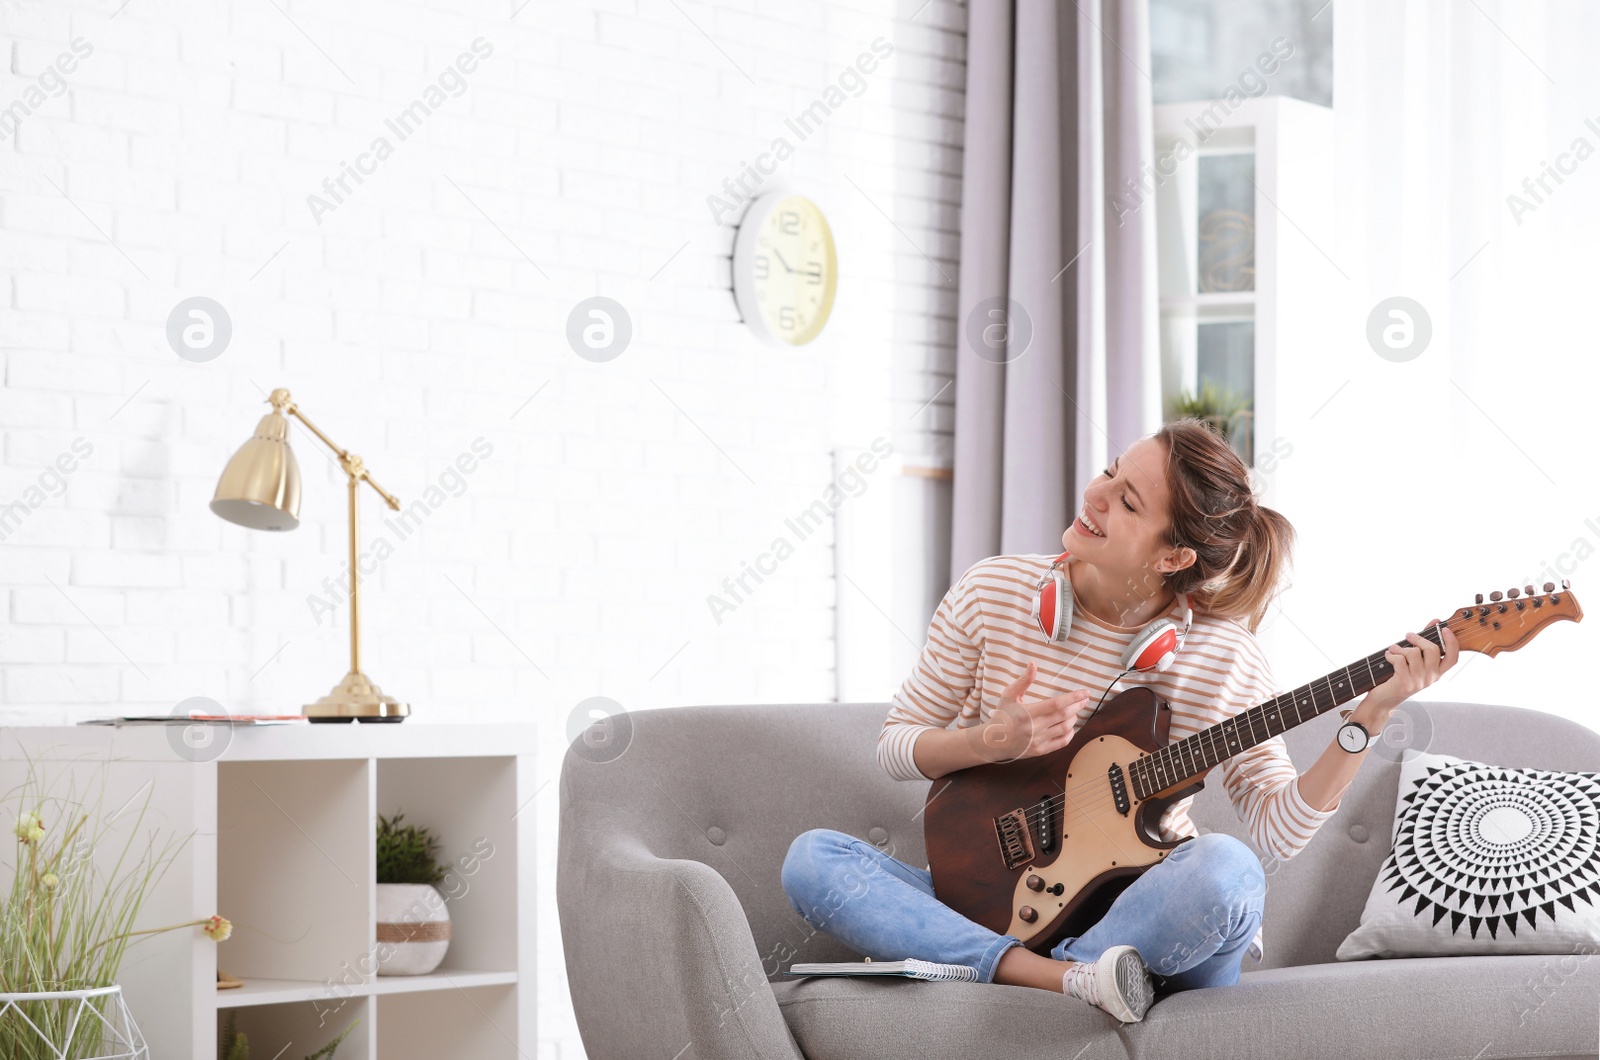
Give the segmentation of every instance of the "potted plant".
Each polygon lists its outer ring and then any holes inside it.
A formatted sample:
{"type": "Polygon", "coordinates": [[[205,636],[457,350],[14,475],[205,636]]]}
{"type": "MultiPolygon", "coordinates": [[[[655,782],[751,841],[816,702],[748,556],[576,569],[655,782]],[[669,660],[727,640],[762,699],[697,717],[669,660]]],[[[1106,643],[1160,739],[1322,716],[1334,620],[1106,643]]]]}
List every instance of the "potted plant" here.
{"type": "Polygon", "coordinates": [[[140,849],[135,842],[152,793],[148,787],[135,815],[125,822],[126,838],[111,840],[112,825],[129,811],[129,804],[110,816],[86,809],[71,792],[64,796],[44,795],[31,766],[22,786],[0,802],[0,819],[13,821],[14,851],[9,890],[0,894],[0,1056],[22,1060],[69,1060],[92,1057],[119,1060],[147,1060],[148,1050],[123,998],[116,978],[126,946],[142,937],[197,926],[218,943],[230,936],[232,924],[218,915],[158,928],[133,929],[147,892],[157,883],[186,839],[158,848],[151,836],[140,849]]]}
{"type": "Polygon", "coordinates": [[[428,829],[412,825],[401,826],[403,814],[397,812],[392,819],[379,815],[376,842],[377,919],[376,928],[377,974],[382,975],[418,975],[432,972],[444,958],[451,935],[451,923],[446,901],[436,887],[446,876],[437,859],[437,840],[428,829]]]}
{"type": "Polygon", "coordinates": [[[1248,466],[1253,465],[1253,416],[1250,399],[1231,390],[1220,387],[1212,379],[1202,380],[1197,392],[1182,391],[1172,402],[1172,419],[1192,418],[1202,420],[1227,439],[1248,466]]]}

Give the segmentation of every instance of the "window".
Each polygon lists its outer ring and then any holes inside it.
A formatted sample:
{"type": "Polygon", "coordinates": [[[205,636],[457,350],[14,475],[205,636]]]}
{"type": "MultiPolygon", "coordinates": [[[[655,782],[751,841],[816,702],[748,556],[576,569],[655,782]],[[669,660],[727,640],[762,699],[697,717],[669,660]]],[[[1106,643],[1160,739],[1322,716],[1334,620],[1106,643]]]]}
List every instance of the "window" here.
{"type": "Polygon", "coordinates": [[[1155,103],[1190,102],[1223,98],[1232,87],[1249,96],[1273,93],[1332,107],[1332,28],[1336,6],[1328,0],[1150,0],[1150,31],[1155,103]],[[1257,58],[1281,38],[1290,55],[1273,74],[1261,75],[1255,66],[1257,58]]]}
{"type": "Polygon", "coordinates": [[[1303,187],[1307,160],[1287,155],[1276,135],[1260,141],[1278,154],[1257,160],[1257,129],[1287,121],[1302,129],[1317,125],[1332,101],[1332,6],[1323,0],[1150,0],[1150,28],[1155,84],[1154,174],[1159,254],[1163,412],[1167,419],[1189,416],[1205,419],[1224,432],[1246,463],[1253,465],[1261,431],[1271,429],[1273,363],[1294,321],[1257,331],[1258,317],[1273,321],[1282,290],[1283,247],[1259,245],[1256,212],[1258,194],[1274,202],[1284,181],[1303,187]]]}

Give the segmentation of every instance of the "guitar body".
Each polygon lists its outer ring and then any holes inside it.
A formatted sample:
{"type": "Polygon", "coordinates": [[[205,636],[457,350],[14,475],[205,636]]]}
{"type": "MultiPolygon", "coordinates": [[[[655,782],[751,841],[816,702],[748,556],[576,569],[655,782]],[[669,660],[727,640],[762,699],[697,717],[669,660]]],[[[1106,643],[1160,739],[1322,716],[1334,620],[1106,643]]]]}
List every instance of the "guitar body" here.
{"type": "Polygon", "coordinates": [[[1125,776],[1131,762],[1169,744],[1171,708],[1148,688],[1134,688],[1111,698],[1062,749],[1047,755],[967,768],[933,781],[925,807],[925,837],[935,896],[954,910],[997,933],[1013,935],[1033,952],[1046,953],[1061,939],[1086,933],[1127,886],[1181,843],[1160,839],[1157,824],[1170,805],[1202,789],[1203,779],[1138,800],[1125,776]],[[1028,836],[1019,847],[1015,831],[1001,834],[1008,820],[1014,827],[1020,816],[1028,836]],[[1119,774],[1125,795],[1118,800],[1119,774]]]}

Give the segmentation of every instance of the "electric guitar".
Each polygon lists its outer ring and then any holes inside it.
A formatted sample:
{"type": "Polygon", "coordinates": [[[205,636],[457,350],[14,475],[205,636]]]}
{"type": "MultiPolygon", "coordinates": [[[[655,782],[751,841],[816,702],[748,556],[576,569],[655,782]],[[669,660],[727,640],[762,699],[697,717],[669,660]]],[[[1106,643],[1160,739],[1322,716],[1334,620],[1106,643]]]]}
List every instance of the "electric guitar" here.
{"type": "MultiPolygon", "coordinates": [[[[1121,692],[1087,721],[1066,746],[1050,754],[962,769],[933,781],[924,807],[926,848],[936,897],[949,907],[996,932],[1017,937],[1030,950],[1045,954],[1061,939],[1086,933],[1126,887],[1190,836],[1170,843],[1160,838],[1157,825],[1168,806],[1201,790],[1206,773],[1219,763],[1338,707],[1391,677],[1394,669],[1381,651],[1176,742],[1169,742],[1171,708],[1148,687],[1121,692]]],[[[1513,588],[1454,611],[1443,623],[1454,632],[1461,650],[1493,655],[1519,649],[1554,620],[1581,621],[1582,611],[1564,580],[1559,589],[1547,581],[1543,594],[1513,588]]],[[[1434,622],[1420,635],[1442,648],[1440,625],[1434,622]]]]}

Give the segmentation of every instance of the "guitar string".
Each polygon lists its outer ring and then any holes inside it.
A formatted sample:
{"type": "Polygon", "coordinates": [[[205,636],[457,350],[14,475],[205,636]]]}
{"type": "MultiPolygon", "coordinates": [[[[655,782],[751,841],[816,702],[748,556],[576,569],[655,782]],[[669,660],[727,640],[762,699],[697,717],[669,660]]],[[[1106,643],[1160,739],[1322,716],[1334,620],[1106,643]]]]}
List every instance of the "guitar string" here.
{"type": "MultiPolygon", "coordinates": [[[[1049,812],[1053,814],[1060,804],[1073,796],[1081,796],[1086,791],[1092,794],[1096,791],[1105,793],[1102,798],[1090,800],[1081,797],[1074,799],[1072,808],[1062,821],[1063,825],[1095,815],[1102,811],[1106,805],[1114,802],[1114,797],[1109,792],[1104,778],[1097,777],[1064,790],[1060,795],[1049,797],[1025,812],[1025,819],[1031,828],[1036,826],[1044,813],[1049,812]]],[[[1369,668],[1369,677],[1376,677],[1371,672],[1373,665],[1386,665],[1385,651],[1372,654],[1356,663],[1317,679],[1303,687],[1309,689],[1314,703],[1317,697],[1317,685],[1325,684],[1329,693],[1334,695],[1332,678],[1339,673],[1347,673],[1364,664],[1369,668]]],[[[1141,762],[1147,762],[1168,748],[1179,746],[1183,741],[1176,741],[1157,751],[1145,754],[1131,764],[1128,773],[1134,775],[1134,766],[1141,762]]],[[[1264,703],[1225,720],[1230,721],[1268,705],[1264,703]]],[[[1458,628],[1450,623],[1459,622],[1471,624],[1465,620],[1457,619],[1454,615],[1445,624],[1454,631],[1458,628]]],[[[1184,739],[1192,739],[1225,723],[1218,724],[1184,739]]],[[[1244,748],[1224,757],[1232,757],[1249,748],[1244,748]]],[[[1431,626],[1424,631],[1423,636],[1437,627],[1431,626]]],[[[1270,703],[1276,702],[1283,697],[1275,697],[1270,703]]],[[[1167,783],[1163,788],[1173,786],[1167,783]]],[[[1213,752],[1217,749],[1213,743],[1213,752]]],[[[1181,766],[1181,757],[1177,764],[1181,766]]]]}
{"type": "MultiPolygon", "coordinates": [[[[1063,790],[1060,795],[1049,797],[1025,812],[1024,816],[1030,828],[1035,827],[1046,812],[1053,814],[1060,804],[1072,796],[1099,791],[1105,793],[1103,798],[1087,801],[1083,798],[1074,799],[1072,807],[1062,821],[1063,827],[1068,824],[1100,813],[1108,803],[1114,803],[1114,798],[1108,790],[1104,778],[1098,777],[1063,790]]],[[[1366,665],[1369,672],[1369,677],[1377,677],[1372,672],[1373,665],[1387,665],[1385,649],[1348,666],[1317,679],[1303,686],[1310,691],[1313,703],[1317,700],[1318,684],[1325,684],[1329,695],[1337,695],[1333,691],[1333,677],[1341,673],[1350,674],[1357,666],[1366,665]]],[[[1234,715],[1225,721],[1184,738],[1184,740],[1194,739],[1213,729],[1266,706],[1270,703],[1276,703],[1284,697],[1280,696],[1234,715]]],[[[1464,618],[1453,612],[1451,617],[1442,624],[1458,634],[1467,627],[1474,625],[1470,617],[1464,618]]],[[[1148,762],[1158,754],[1170,748],[1178,746],[1185,741],[1180,740],[1169,744],[1154,752],[1148,752],[1130,765],[1128,776],[1134,776],[1134,766],[1141,762],[1148,762]]],[[[1440,624],[1436,623],[1425,628],[1421,635],[1425,637],[1438,628],[1440,624]]],[[[1224,758],[1231,758],[1249,748],[1240,748],[1224,758]]],[[[1247,719],[1254,731],[1254,719],[1247,719]]],[[[1214,754],[1217,746],[1212,742],[1211,748],[1214,754]]],[[[1181,769],[1182,756],[1176,761],[1181,769]]],[[[1318,716],[1325,711],[1318,710],[1318,716]]],[[[1374,687],[1380,682],[1374,681],[1374,687]]],[[[1339,705],[1337,700],[1333,706],[1339,705]]]]}
{"type": "MultiPolygon", "coordinates": [[[[1055,811],[1057,805],[1069,797],[1082,792],[1086,789],[1095,789],[1105,793],[1103,797],[1092,801],[1086,801],[1080,798],[1075,800],[1071,809],[1063,819],[1063,830],[1067,824],[1103,813],[1106,806],[1114,802],[1114,797],[1109,792],[1103,779],[1098,777],[1093,780],[1083,782],[1073,788],[1064,790],[1061,795],[1051,797],[1045,801],[1045,806],[1037,806],[1025,812],[1025,817],[1031,829],[1036,827],[1042,814],[1055,811]]],[[[1338,695],[1332,691],[1334,687],[1332,678],[1340,673],[1351,673],[1358,666],[1364,664],[1368,667],[1370,677],[1376,677],[1371,671],[1374,665],[1387,665],[1386,652],[1375,653],[1356,663],[1312,681],[1303,687],[1310,691],[1313,703],[1316,701],[1319,683],[1326,686],[1329,695],[1338,695]]],[[[1451,618],[1445,621],[1442,625],[1458,633],[1475,625],[1472,621],[1471,608],[1462,608],[1470,613],[1464,617],[1452,612],[1451,618]]],[[[1139,762],[1147,762],[1157,754],[1180,745],[1183,741],[1176,741],[1155,752],[1150,752],[1136,760],[1135,765],[1139,762]]],[[[1227,721],[1233,721],[1252,711],[1257,711],[1271,703],[1276,703],[1285,697],[1280,696],[1232,717],[1227,721]]],[[[1424,629],[1422,635],[1426,637],[1440,627],[1438,622],[1424,629]]],[[[1249,748],[1244,748],[1233,752],[1222,759],[1231,758],[1249,748]]],[[[1200,736],[1208,729],[1184,738],[1188,740],[1200,736]]],[[[1182,767],[1181,754],[1175,765],[1182,767]]],[[[1331,709],[1337,706],[1341,701],[1336,700],[1331,709]]],[[[1249,720],[1253,731],[1255,721],[1249,720]]],[[[1436,645],[1440,642],[1429,637],[1436,645]]],[[[1129,773],[1134,775],[1134,770],[1130,767],[1129,773]]],[[[1319,708],[1318,715],[1325,712],[1319,708]]],[[[1221,723],[1210,728],[1218,728],[1221,723]]],[[[1173,786],[1168,784],[1162,788],[1173,786]]],[[[1510,604],[1509,600],[1502,603],[1510,604]]],[[[1475,605],[1480,608],[1485,605],[1475,605]]],[[[1374,681],[1374,688],[1378,682],[1374,681]]],[[[1213,743],[1212,750],[1216,749],[1213,743]]]]}
{"type": "MultiPolygon", "coordinates": [[[[1088,789],[1104,790],[1105,783],[1104,778],[1097,777],[1091,780],[1081,782],[1073,787],[1066,789],[1059,795],[1049,797],[1045,804],[1052,813],[1058,804],[1069,797],[1083,792],[1088,789]]],[[[1314,700],[1317,695],[1317,686],[1320,681],[1326,683],[1330,693],[1333,686],[1331,678],[1338,673],[1351,671],[1354,667],[1366,664],[1369,669],[1369,677],[1377,677],[1370,671],[1374,663],[1382,663],[1384,653],[1378,652],[1358,662],[1310,683],[1304,687],[1311,688],[1314,700]]],[[[1200,736],[1204,733],[1259,709],[1267,704],[1264,703],[1233,716],[1221,723],[1184,738],[1186,740],[1200,736]]],[[[1141,762],[1147,762],[1166,748],[1177,746],[1184,741],[1175,741],[1156,751],[1146,753],[1130,765],[1130,773],[1134,772],[1134,768],[1141,762]]],[[[1039,815],[1047,811],[1037,807],[1029,812],[1030,823],[1035,823],[1039,815]]],[[[1212,749],[1215,753],[1216,745],[1213,741],[1212,749]]],[[[1276,697],[1270,702],[1276,702],[1280,697],[1276,697]]]]}
{"type": "MultiPolygon", "coordinates": [[[[1073,806],[1064,819],[1063,824],[1100,811],[1106,804],[1114,801],[1105,778],[1098,776],[1066,789],[1059,795],[1049,797],[1025,811],[1025,818],[1030,826],[1036,826],[1045,812],[1054,813],[1068,798],[1073,798],[1073,806]],[[1080,796],[1087,789],[1103,792],[1104,798],[1087,801],[1080,796]]],[[[1154,782],[1160,782],[1161,774],[1152,774],[1154,758],[1169,748],[1178,747],[1187,741],[1197,741],[1190,746],[1200,749],[1202,755],[1208,746],[1212,755],[1229,748],[1228,736],[1203,738],[1205,733],[1224,724],[1233,723],[1250,712],[1258,710],[1268,704],[1261,704],[1213,726],[1209,727],[1155,751],[1146,753],[1129,765],[1125,773],[1130,783],[1137,783],[1141,777],[1149,777],[1154,782]]],[[[1331,674],[1304,686],[1311,690],[1312,703],[1320,700],[1319,685],[1326,685],[1328,692],[1332,694],[1333,683],[1331,674]]],[[[1369,657],[1339,672],[1348,672],[1363,664],[1368,667],[1369,677],[1376,678],[1377,674],[1371,672],[1374,666],[1384,666],[1382,655],[1369,657]]],[[[1180,752],[1170,768],[1174,771],[1182,770],[1187,774],[1188,768],[1183,765],[1184,755],[1180,752]]],[[[1229,754],[1221,756],[1224,760],[1242,753],[1250,747],[1238,747],[1229,754]]],[[[1255,728],[1255,718],[1247,718],[1252,734],[1255,728]]],[[[1175,780],[1156,789],[1161,791],[1179,782],[1175,780]]],[[[1257,741],[1248,746],[1256,746],[1265,741],[1257,741]]],[[[1192,762],[1195,756],[1191,753],[1188,757],[1192,762]]],[[[1266,715],[1256,715],[1265,721],[1266,715]]],[[[1278,710],[1282,714],[1281,706],[1278,710]]]]}

